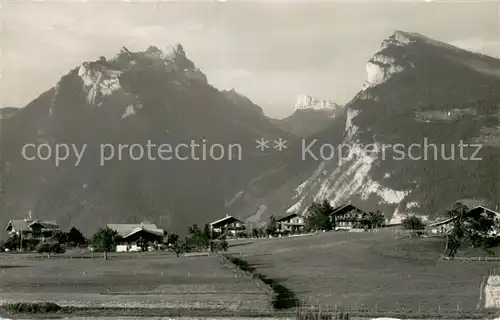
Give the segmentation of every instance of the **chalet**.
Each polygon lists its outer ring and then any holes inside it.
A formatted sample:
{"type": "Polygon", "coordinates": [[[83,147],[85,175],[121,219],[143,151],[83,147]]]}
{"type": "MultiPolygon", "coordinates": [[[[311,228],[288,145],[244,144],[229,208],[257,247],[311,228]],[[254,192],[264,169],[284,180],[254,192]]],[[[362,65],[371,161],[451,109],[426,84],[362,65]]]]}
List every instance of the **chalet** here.
{"type": "Polygon", "coordinates": [[[357,225],[362,216],[368,214],[360,209],[349,203],[338,207],[334,209],[334,210],[331,214],[332,220],[335,226],[335,230],[349,230],[357,225]]]}
{"type": "MultiPolygon", "coordinates": [[[[432,234],[445,234],[451,230],[453,226],[453,223],[456,219],[456,217],[451,217],[444,220],[437,222],[432,223],[427,226],[430,230],[432,234]]],[[[495,220],[500,220],[500,213],[496,211],[490,209],[483,206],[477,206],[466,213],[467,216],[477,216],[486,214],[495,218],[495,220]]],[[[500,230],[493,230],[493,234],[500,233],[500,230]]]]}
{"type": "Polygon", "coordinates": [[[226,215],[226,217],[213,222],[209,224],[211,231],[215,233],[222,234],[226,234],[231,236],[235,236],[239,232],[245,230],[245,225],[242,221],[230,215],[226,215]]]}
{"type": "Polygon", "coordinates": [[[154,224],[145,222],[138,224],[108,224],[107,227],[116,231],[121,238],[120,243],[117,245],[116,252],[138,251],[142,251],[143,246],[141,244],[149,248],[152,245],[157,245],[163,242],[164,236],[164,230],[159,228],[154,224]]]}
{"type": "Polygon", "coordinates": [[[30,217],[24,219],[10,220],[7,225],[5,229],[9,235],[17,235],[24,239],[29,240],[29,239],[42,241],[51,237],[52,237],[55,232],[60,230],[60,228],[56,221],[39,220],[38,218],[32,219],[30,213],[30,217]]]}
{"type": "Polygon", "coordinates": [[[278,232],[282,233],[285,232],[295,233],[296,232],[301,232],[305,229],[305,224],[304,217],[301,216],[296,213],[293,213],[276,220],[278,224],[278,232]]]}

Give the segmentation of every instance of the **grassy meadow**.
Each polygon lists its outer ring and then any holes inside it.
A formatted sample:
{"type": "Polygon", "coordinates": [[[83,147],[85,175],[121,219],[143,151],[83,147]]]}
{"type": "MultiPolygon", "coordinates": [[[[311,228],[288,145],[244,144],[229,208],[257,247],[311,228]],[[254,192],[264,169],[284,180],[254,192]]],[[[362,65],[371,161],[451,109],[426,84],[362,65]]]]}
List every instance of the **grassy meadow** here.
{"type": "Polygon", "coordinates": [[[0,255],[0,304],[23,301],[47,301],[54,302],[62,306],[85,307],[101,307],[114,308],[118,307],[163,308],[220,308],[236,310],[241,309],[265,310],[269,308],[269,300],[266,294],[254,285],[251,280],[235,276],[231,270],[222,266],[216,258],[208,256],[202,257],[176,258],[175,255],[160,253],[124,254],[111,254],[110,260],[69,258],[43,259],[33,259],[28,256],[0,255]]]}
{"type": "Polygon", "coordinates": [[[295,294],[298,299],[309,304],[330,308],[338,306],[353,310],[410,310],[414,312],[453,312],[457,310],[472,312],[482,308],[483,303],[482,284],[491,271],[499,267],[499,262],[476,262],[446,261],[441,259],[444,243],[441,238],[432,238],[394,239],[392,229],[382,229],[377,232],[356,233],[344,232],[329,232],[314,236],[248,241],[241,240],[232,244],[230,254],[249,263],[258,272],[277,281],[295,294]]]}

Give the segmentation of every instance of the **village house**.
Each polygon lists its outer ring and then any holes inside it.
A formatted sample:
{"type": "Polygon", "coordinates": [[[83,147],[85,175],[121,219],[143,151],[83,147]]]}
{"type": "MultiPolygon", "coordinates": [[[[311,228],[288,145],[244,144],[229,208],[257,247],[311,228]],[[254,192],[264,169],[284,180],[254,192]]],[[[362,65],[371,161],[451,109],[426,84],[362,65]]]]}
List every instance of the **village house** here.
{"type": "Polygon", "coordinates": [[[10,220],[7,225],[5,229],[9,236],[15,235],[20,236],[21,239],[26,240],[34,240],[43,241],[48,238],[52,237],[55,232],[60,231],[59,225],[54,221],[41,220],[37,218],[33,219],[31,217],[31,212],[28,218],[22,219],[10,220]]]}
{"type": "MultiPolygon", "coordinates": [[[[453,227],[454,221],[458,218],[454,217],[451,217],[444,220],[432,223],[427,226],[431,233],[437,235],[443,235],[449,232],[453,227]]],[[[500,213],[498,212],[483,206],[477,206],[466,213],[467,216],[476,216],[486,214],[494,217],[495,219],[500,221],[500,213]]],[[[490,233],[493,235],[500,233],[500,230],[495,229],[490,233]]]]}
{"type": "Polygon", "coordinates": [[[220,219],[209,224],[212,233],[216,233],[221,235],[224,234],[230,236],[236,236],[240,232],[246,229],[244,223],[240,220],[227,214],[224,218],[220,219]]]}
{"type": "Polygon", "coordinates": [[[152,250],[154,246],[162,243],[165,235],[164,230],[157,227],[156,224],[153,224],[146,222],[138,224],[108,224],[107,227],[116,231],[121,238],[121,242],[117,244],[116,251],[119,252],[132,252],[143,251],[143,246],[150,250],[152,250]]]}
{"type": "Polygon", "coordinates": [[[304,217],[301,216],[296,213],[293,213],[276,220],[278,225],[278,232],[281,233],[289,232],[290,233],[294,233],[303,232],[305,228],[305,224],[304,217]]]}
{"type": "Polygon", "coordinates": [[[331,213],[331,219],[335,226],[335,230],[349,230],[356,227],[362,216],[368,214],[350,203],[339,206],[331,213]]]}

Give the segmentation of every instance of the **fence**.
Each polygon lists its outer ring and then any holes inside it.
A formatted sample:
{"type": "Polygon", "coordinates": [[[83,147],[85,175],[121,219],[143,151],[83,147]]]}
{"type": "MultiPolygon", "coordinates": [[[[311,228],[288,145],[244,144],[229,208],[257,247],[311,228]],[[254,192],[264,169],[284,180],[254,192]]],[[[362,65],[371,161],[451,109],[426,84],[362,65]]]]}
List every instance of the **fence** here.
{"type": "Polygon", "coordinates": [[[442,259],[445,260],[452,260],[469,262],[476,261],[481,261],[485,262],[492,261],[500,261],[500,257],[489,256],[485,256],[481,257],[482,256],[472,257],[452,257],[454,258],[443,256],[442,259]]]}
{"type": "MultiPolygon", "coordinates": [[[[96,259],[104,259],[104,254],[100,252],[91,253],[87,252],[81,253],[75,253],[53,254],[50,255],[46,254],[16,253],[0,254],[0,259],[17,260],[51,260],[60,259],[58,260],[89,259],[91,260],[96,259]]],[[[111,259],[135,259],[139,258],[144,259],[156,259],[162,257],[175,257],[175,255],[170,254],[166,252],[124,252],[122,253],[110,252],[106,255],[111,259]]]]}

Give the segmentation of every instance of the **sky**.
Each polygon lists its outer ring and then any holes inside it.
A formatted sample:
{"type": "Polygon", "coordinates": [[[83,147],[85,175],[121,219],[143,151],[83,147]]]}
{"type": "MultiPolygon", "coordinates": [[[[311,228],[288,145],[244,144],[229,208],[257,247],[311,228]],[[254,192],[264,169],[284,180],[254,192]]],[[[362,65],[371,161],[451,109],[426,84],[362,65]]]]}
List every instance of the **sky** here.
{"type": "Polygon", "coordinates": [[[321,1],[227,1],[167,2],[125,1],[15,1],[2,4],[2,55],[1,60],[2,106],[23,106],[56,84],[60,77],[83,62],[97,59],[101,56],[112,57],[124,46],[132,50],[143,50],[152,44],[161,49],[181,42],[187,55],[207,76],[210,84],[219,89],[234,89],[248,97],[263,108],[268,116],[282,118],[292,113],[297,95],[304,93],[319,99],[326,99],[345,104],[359,91],[366,78],[365,64],[380,47],[381,42],[395,30],[412,31],[474,51],[500,58],[500,0],[463,2],[455,1],[321,1]]]}

